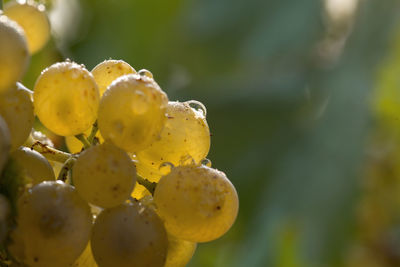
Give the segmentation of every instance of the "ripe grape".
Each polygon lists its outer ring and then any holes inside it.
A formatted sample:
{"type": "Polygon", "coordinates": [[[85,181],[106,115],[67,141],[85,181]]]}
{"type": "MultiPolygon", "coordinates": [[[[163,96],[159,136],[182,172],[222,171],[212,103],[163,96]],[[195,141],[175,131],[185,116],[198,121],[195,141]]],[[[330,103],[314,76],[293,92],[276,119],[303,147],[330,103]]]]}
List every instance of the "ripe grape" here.
{"type": "Polygon", "coordinates": [[[197,244],[192,242],[178,239],[170,235],[168,235],[168,250],[166,262],[164,267],[185,267],[190,260],[192,258],[197,247],[197,244]]]}
{"type": "Polygon", "coordinates": [[[8,90],[15,85],[16,82],[21,79],[27,68],[30,58],[26,38],[22,29],[18,24],[0,13],[0,84],[0,94],[8,90]]]}
{"type": "Polygon", "coordinates": [[[105,143],[89,148],[80,154],[73,168],[73,182],[78,192],[84,199],[92,204],[105,208],[111,207],[121,204],[128,199],[132,191],[136,181],[136,170],[133,163],[125,151],[109,143],[105,143]]]}
{"type": "Polygon", "coordinates": [[[58,181],[54,182],[43,182],[33,187],[22,195],[17,204],[18,215],[17,218],[17,227],[12,231],[11,236],[12,241],[8,248],[13,257],[25,264],[32,267],[56,267],[70,266],[84,250],[88,242],[90,236],[92,221],[92,217],[88,204],[82,200],[73,187],[58,181]]]}
{"type": "Polygon", "coordinates": [[[23,144],[28,137],[31,131],[33,125],[34,119],[33,106],[30,93],[22,84],[18,83],[8,91],[1,95],[0,100],[0,114],[4,119],[7,124],[10,133],[11,139],[11,151],[16,149],[23,144]]]}
{"type": "Polygon", "coordinates": [[[23,3],[19,3],[16,1],[9,1],[4,7],[4,14],[10,18],[18,23],[24,30],[28,45],[29,50],[31,54],[35,53],[39,50],[46,44],[49,39],[50,35],[50,25],[46,14],[44,5],[38,5],[31,1],[23,3]]]}
{"type": "Polygon", "coordinates": [[[134,189],[131,194],[131,197],[138,199],[140,199],[144,197],[145,196],[150,195],[150,192],[143,186],[138,183],[137,182],[134,188],[134,189]]]}
{"type": "Polygon", "coordinates": [[[59,135],[66,136],[79,134],[89,129],[96,120],[99,101],[99,92],[95,81],[91,73],[82,66],[69,61],[54,64],[43,71],[36,82],[33,96],[35,111],[42,123],[50,130],[59,135]]]}
{"type": "Polygon", "coordinates": [[[207,156],[210,148],[210,132],[206,120],[204,112],[193,109],[187,102],[169,102],[166,110],[168,118],[160,134],[160,139],[156,140],[145,149],[137,152],[136,156],[138,161],[137,166],[137,170],[139,174],[152,181],[158,181],[163,174],[160,170],[160,165],[164,162],[168,162],[176,166],[182,165],[188,160],[193,160],[198,163],[207,156]]]}
{"type": "Polygon", "coordinates": [[[103,210],[97,218],[93,227],[93,231],[91,241],[93,256],[100,267],[113,267],[150,266],[155,267],[164,265],[167,253],[168,241],[164,226],[161,220],[153,210],[144,206],[139,203],[135,202],[131,204],[126,203],[122,205],[108,209],[103,210]]]}
{"type": "Polygon", "coordinates": [[[153,80],[137,74],[129,74],[121,77],[114,81],[108,88],[101,99],[98,116],[98,123],[101,134],[105,140],[109,140],[121,148],[129,152],[136,152],[143,149],[159,137],[159,134],[166,120],[165,111],[168,101],[167,96],[153,80]]]}
{"type": "Polygon", "coordinates": [[[21,147],[14,151],[10,156],[16,161],[24,175],[28,179],[27,183],[36,184],[46,181],[55,180],[55,176],[52,167],[46,158],[39,153],[26,147],[21,147]]]}
{"type": "Polygon", "coordinates": [[[97,263],[96,263],[92,253],[90,242],[89,242],[82,254],[79,257],[71,267],[98,267],[97,263]]]}
{"type": "Polygon", "coordinates": [[[93,75],[99,88],[100,95],[101,97],[109,85],[117,78],[127,74],[134,74],[136,73],[135,69],[130,66],[129,64],[122,60],[106,60],[97,65],[91,72],[93,75]]]}
{"type": "Polygon", "coordinates": [[[165,226],[168,232],[177,238],[193,242],[206,242],[216,239],[229,230],[236,218],[238,210],[238,197],[235,188],[223,172],[205,166],[189,165],[175,167],[168,175],[161,178],[155,190],[154,197],[154,201],[157,207],[159,216],[164,220],[165,226]]]}
{"type": "Polygon", "coordinates": [[[6,123],[2,117],[0,115],[0,174],[2,171],[3,167],[6,162],[8,158],[8,154],[10,149],[10,135],[7,124],[6,123]]]}
{"type": "MultiPolygon", "coordinates": [[[[82,142],[78,140],[75,136],[66,136],[65,139],[66,145],[70,153],[78,153],[82,151],[83,146],[82,142]]],[[[95,136],[97,138],[98,138],[100,144],[104,142],[104,140],[99,131],[98,130],[95,136]]],[[[85,137],[88,137],[90,134],[92,130],[92,128],[90,128],[83,133],[85,137]]]]}

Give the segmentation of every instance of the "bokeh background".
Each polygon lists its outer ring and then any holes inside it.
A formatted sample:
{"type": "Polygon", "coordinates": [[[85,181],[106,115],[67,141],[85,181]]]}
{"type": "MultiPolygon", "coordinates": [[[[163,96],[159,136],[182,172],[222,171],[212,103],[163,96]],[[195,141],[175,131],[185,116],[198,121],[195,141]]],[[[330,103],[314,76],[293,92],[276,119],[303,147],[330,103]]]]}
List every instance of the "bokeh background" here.
{"type": "Polygon", "coordinates": [[[47,4],[53,29],[53,38],[42,52],[34,56],[24,83],[31,88],[41,70],[54,62],[67,58],[86,65],[89,70],[106,58],[123,59],[137,69],[148,68],[172,100],[200,100],[208,109],[208,121],[212,134],[212,147],[209,155],[214,167],[224,171],[236,186],[240,199],[240,211],[237,221],[228,234],[216,241],[199,245],[190,267],[229,267],[323,267],[327,266],[372,267],[400,267],[400,0],[390,0],[173,0],[48,0],[47,4]]]}

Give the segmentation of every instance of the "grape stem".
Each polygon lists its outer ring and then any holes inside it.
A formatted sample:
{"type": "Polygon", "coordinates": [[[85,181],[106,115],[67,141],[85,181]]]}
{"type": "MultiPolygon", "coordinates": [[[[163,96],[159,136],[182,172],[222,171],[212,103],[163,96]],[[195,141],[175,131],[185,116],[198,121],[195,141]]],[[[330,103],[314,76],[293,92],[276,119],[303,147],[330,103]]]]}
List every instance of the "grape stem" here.
{"type": "Polygon", "coordinates": [[[67,161],[72,156],[70,153],[64,152],[47,145],[40,142],[41,141],[35,141],[30,148],[42,154],[46,159],[63,163],[67,161]]]}
{"type": "Polygon", "coordinates": [[[141,185],[145,187],[153,196],[156,188],[157,184],[156,182],[151,182],[148,180],[144,178],[139,175],[137,175],[137,182],[141,185]]]}
{"type": "Polygon", "coordinates": [[[81,141],[84,147],[84,149],[88,149],[91,145],[91,144],[86,137],[82,134],[75,135],[76,138],[80,141],[81,141]]]}
{"type": "Polygon", "coordinates": [[[93,125],[91,132],[88,138],[87,139],[88,142],[93,145],[95,140],[95,136],[96,136],[98,129],[98,127],[97,120],[93,125]]]}
{"type": "Polygon", "coordinates": [[[57,180],[63,181],[64,182],[66,181],[68,177],[68,173],[72,168],[75,162],[76,162],[76,158],[71,156],[64,164],[57,178],[57,180]]]}

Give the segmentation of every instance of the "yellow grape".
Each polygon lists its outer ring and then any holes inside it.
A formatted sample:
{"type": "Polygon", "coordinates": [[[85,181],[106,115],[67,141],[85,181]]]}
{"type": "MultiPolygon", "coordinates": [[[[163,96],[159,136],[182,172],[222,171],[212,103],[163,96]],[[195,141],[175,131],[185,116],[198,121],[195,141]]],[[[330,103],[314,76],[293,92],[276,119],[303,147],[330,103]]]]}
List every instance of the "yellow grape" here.
{"type": "Polygon", "coordinates": [[[92,217],[88,204],[80,198],[73,186],[68,185],[58,181],[44,182],[33,187],[23,194],[18,201],[17,206],[18,213],[17,220],[17,227],[11,232],[11,241],[8,250],[17,260],[31,267],[60,267],[69,266],[76,260],[86,247],[90,237],[92,222],[92,217]]]}
{"type": "Polygon", "coordinates": [[[50,130],[59,135],[66,136],[79,134],[89,129],[96,120],[99,103],[99,94],[96,82],[90,72],[82,66],[69,61],[54,64],[43,71],[36,82],[33,96],[35,111],[41,122],[50,130]]]}
{"type": "Polygon", "coordinates": [[[138,183],[137,182],[134,188],[134,189],[131,194],[131,197],[138,199],[140,199],[144,197],[145,196],[150,195],[150,192],[143,186],[138,183]]]}
{"type": "Polygon", "coordinates": [[[94,259],[92,254],[90,242],[89,242],[82,254],[79,257],[71,267],[98,267],[98,266],[94,259]]]}
{"type": "Polygon", "coordinates": [[[101,99],[98,116],[98,123],[101,134],[105,140],[109,140],[119,147],[129,152],[136,152],[145,148],[151,143],[159,137],[159,134],[165,123],[166,118],[165,111],[168,101],[167,96],[153,80],[137,74],[129,74],[121,77],[114,81],[108,88],[101,99]]]}
{"type": "Polygon", "coordinates": [[[94,258],[100,267],[120,267],[143,266],[161,267],[164,266],[167,252],[168,242],[167,236],[165,229],[161,220],[153,210],[137,202],[130,204],[126,203],[112,208],[103,210],[97,218],[94,225],[91,240],[91,245],[94,258]]]}
{"type": "Polygon", "coordinates": [[[74,166],[72,175],[74,184],[78,192],[84,199],[92,204],[105,208],[111,207],[121,204],[128,199],[132,191],[136,181],[136,170],[133,163],[125,151],[109,143],[105,143],[95,146],[83,151],[79,156],[74,166]]]}
{"type": "Polygon", "coordinates": [[[34,119],[33,106],[30,93],[22,84],[18,83],[11,88],[11,89],[0,96],[0,116],[2,116],[7,124],[10,133],[11,139],[11,150],[15,150],[24,143],[27,139],[31,131],[33,125],[34,119]]]}
{"type": "Polygon", "coordinates": [[[99,88],[100,95],[101,97],[109,85],[117,78],[127,74],[134,74],[136,73],[135,69],[130,66],[129,64],[122,60],[106,60],[97,65],[91,72],[93,75],[99,88]]]}
{"type": "MultiPolygon", "coordinates": [[[[166,110],[168,118],[160,134],[160,138],[151,144],[145,149],[137,152],[136,156],[138,161],[137,166],[137,170],[139,174],[152,181],[158,181],[164,173],[160,170],[160,166],[163,162],[167,162],[171,163],[175,166],[183,165],[187,160],[191,161],[193,160],[198,163],[207,156],[210,148],[210,131],[205,116],[205,110],[196,110],[189,105],[189,102],[169,102],[166,110]]],[[[197,101],[201,106],[203,105],[197,101]]]]}
{"type": "Polygon", "coordinates": [[[168,235],[168,251],[167,256],[166,263],[164,267],[185,267],[190,260],[193,256],[197,247],[197,244],[192,242],[178,239],[170,235],[168,235]]]}
{"type": "Polygon", "coordinates": [[[52,167],[46,158],[36,151],[30,149],[26,147],[21,147],[15,151],[10,155],[17,163],[19,165],[20,169],[28,180],[27,182],[34,185],[42,182],[47,180],[48,181],[55,180],[55,175],[52,167]]]}
{"type": "Polygon", "coordinates": [[[0,118],[0,174],[1,174],[3,167],[6,162],[8,158],[8,154],[10,149],[10,135],[7,124],[6,123],[2,117],[1,115],[0,118]]]}
{"type": "Polygon", "coordinates": [[[18,24],[0,13],[0,94],[8,90],[15,85],[16,82],[21,79],[28,66],[30,58],[26,38],[22,29],[18,24]]]}
{"type": "Polygon", "coordinates": [[[50,35],[50,26],[49,21],[46,14],[44,5],[39,5],[31,1],[23,3],[19,3],[16,1],[9,1],[4,7],[4,14],[10,18],[18,23],[23,29],[25,33],[30,53],[32,54],[36,52],[42,48],[46,44],[49,39],[50,35]]]}
{"type": "MultiPolygon", "coordinates": [[[[82,142],[78,140],[75,136],[66,136],[65,139],[66,145],[70,153],[78,153],[82,151],[83,146],[82,142]]],[[[98,138],[100,144],[104,142],[104,140],[99,131],[98,130],[95,136],[98,138]]],[[[90,128],[83,133],[86,138],[90,135],[92,128],[90,128]]]]}
{"type": "Polygon", "coordinates": [[[173,168],[171,172],[161,178],[155,190],[154,197],[154,201],[157,207],[159,216],[164,220],[166,231],[177,238],[193,242],[206,242],[214,240],[218,238],[227,232],[235,221],[238,211],[238,197],[235,188],[223,172],[201,165],[186,165],[173,168]]]}

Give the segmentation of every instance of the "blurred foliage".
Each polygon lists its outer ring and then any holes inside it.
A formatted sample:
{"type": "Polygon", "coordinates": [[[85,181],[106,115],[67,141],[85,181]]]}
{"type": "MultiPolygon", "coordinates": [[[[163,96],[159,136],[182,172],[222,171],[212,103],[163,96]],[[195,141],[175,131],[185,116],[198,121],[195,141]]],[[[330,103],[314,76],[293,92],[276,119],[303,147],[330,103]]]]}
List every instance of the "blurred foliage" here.
{"type": "Polygon", "coordinates": [[[146,68],[152,71],[155,78],[172,100],[198,99],[208,107],[208,120],[212,133],[212,147],[209,157],[216,168],[225,171],[237,188],[240,199],[240,210],[237,222],[228,234],[219,240],[199,246],[190,266],[254,266],[305,267],[346,266],[352,267],[400,266],[400,182],[399,177],[400,120],[400,2],[396,0],[360,0],[355,12],[341,17],[330,17],[323,3],[328,1],[303,0],[297,1],[263,0],[185,0],[58,0],[50,6],[56,9],[57,3],[62,3],[63,14],[56,13],[53,17],[61,20],[55,27],[54,38],[45,51],[34,56],[29,73],[24,82],[31,88],[40,70],[63,57],[68,57],[91,68],[107,58],[124,59],[136,69],[146,68]]]}

